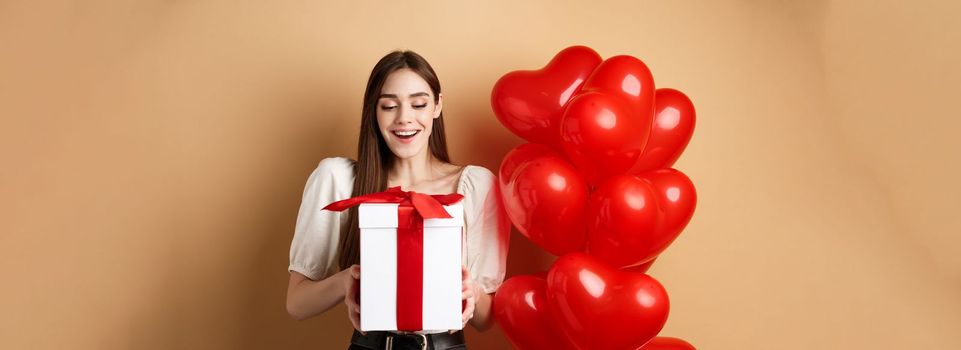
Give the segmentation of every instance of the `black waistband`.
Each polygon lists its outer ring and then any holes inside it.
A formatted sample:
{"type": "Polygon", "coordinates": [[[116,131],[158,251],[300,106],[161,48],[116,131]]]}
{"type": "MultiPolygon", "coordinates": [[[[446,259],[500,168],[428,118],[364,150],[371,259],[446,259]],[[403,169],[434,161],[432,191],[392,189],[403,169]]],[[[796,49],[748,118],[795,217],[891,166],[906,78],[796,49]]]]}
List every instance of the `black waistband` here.
{"type": "Polygon", "coordinates": [[[463,331],[458,331],[452,334],[447,332],[432,334],[427,334],[423,337],[416,334],[398,334],[382,331],[376,331],[366,332],[366,335],[361,335],[356,329],[352,336],[350,349],[365,349],[378,350],[385,349],[390,341],[393,350],[421,349],[425,338],[428,344],[427,349],[431,350],[466,349],[463,331]]]}

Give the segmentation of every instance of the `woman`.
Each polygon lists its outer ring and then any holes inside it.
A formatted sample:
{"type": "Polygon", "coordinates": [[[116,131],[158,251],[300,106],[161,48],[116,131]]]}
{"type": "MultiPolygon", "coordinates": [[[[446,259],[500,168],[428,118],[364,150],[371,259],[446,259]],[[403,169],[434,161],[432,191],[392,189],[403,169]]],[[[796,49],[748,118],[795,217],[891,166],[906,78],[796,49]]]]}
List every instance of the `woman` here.
{"type": "Polygon", "coordinates": [[[305,188],[290,252],[290,277],[287,295],[287,308],[292,317],[301,321],[322,313],[343,301],[347,306],[349,318],[355,329],[349,349],[383,349],[390,343],[394,349],[413,348],[420,349],[426,343],[428,349],[465,348],[462,331],[433,333],[359,332],[358,280],[361,272],[359,265],[359,232],[356,206],[342,213],[321,210],[326,204],[350,197],[382,191],[398,185],[404,190],[430,194],[463,193],[465,225],[462,298],[466,302],[461,321],[484,331],[492,325],[491,296],[504,279],[510,225],[500,203],[494,174],[481,166],[458,166],[451,163],[447,151],[442,112],[443,98],[437,76],[426,60],[412,51],[395,51],[382,58],[372,70],[364,96],[357,162],[338,156],[324,159],[309,177],[305,188]]]}

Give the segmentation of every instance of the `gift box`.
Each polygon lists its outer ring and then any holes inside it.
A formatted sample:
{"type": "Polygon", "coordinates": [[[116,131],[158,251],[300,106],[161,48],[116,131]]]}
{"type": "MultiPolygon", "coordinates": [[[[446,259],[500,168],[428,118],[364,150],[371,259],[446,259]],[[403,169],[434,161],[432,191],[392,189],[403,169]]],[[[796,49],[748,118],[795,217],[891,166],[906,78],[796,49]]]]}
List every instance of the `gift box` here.
{"type": "Polygon", "coordinates": [[[432,195],[401,191],[398,186],[383,192],[357,197],[333,203],[324,209],[342,209],[359,204],[358,213],[360,233],[360,264],[361,268],[360,291],[360,327],[362,331],[379,331],[383,330],[408,331],[461,329],[462,300],[461,296],[462,282],[461,270],[462,258],[463,208],[460,202],[463,196],[458,194],[432,195]]]}

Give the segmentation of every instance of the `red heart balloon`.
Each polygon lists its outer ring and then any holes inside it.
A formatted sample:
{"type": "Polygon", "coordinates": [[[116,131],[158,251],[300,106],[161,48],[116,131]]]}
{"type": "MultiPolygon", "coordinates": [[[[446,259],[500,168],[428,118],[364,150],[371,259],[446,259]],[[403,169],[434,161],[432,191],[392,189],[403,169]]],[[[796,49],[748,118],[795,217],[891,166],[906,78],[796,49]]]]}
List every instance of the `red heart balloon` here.
{"type": "Polygon", "coordinates": [[[693,183],[685,174],[675,169],[669,168],[656,170],[641,174],[640,177],[644,178],[651,182],[657,191],[658,204],[663,214],[657,229],[659,235],[676,237],[686,226],[692,217],[697,203],[697,194],[693,183]]]}
{"type": "Polygon", "coordinates": [[[648,275],[621,271],[610,267],[590,255],[579,253],[572,253],[560,257],[549,270],[547,280],[548,296],[553,312],[565,334],[580,349],[634,350],[646,343],[660,332],[669,314],[669,302],[667,293],[660,283],[648,275]]]}
{"type": "Polygon", "coordinates": [[[595,92],[577,95],[569,104],[562,120],[560,134],[562,148],[567,156],[588,182],[595,183],[614,175],[626,173],[636,162],[643,150],[651,123],[631,113],[623,99],[614,95],[595,92]]]}
{"type": "Polygon", "coordinates": [[[637,350],[697,350],[694,346],[682,339],[670,337],[655,337],[649,342],[637,350]]]}
{"type": "Polygon", "coordinates": [[[647,117],[651,115],[655,92],[654,80],[648,67],[640,60],[632,56],[624,55],[609,57],[597,67],[581,88],[581,93],[594,92],[600,92],[620,96],[628,100],[627,106],[633,114],[647,117]]]}
{"type": "Polygon", "coordinates": [[[495,318],[515,348],[524,350],[559,349],[576,350],[565,337],[558,335],[562,334],[555,324],[555,320],[548,305],[545,279],[533,276],[521,275],[510,278],[499,287],[494,297],[492,306],[495,318]]]}
{"type": "Polygon", "coordinates": [[[592,254],[615,267],[626,266],[641,262],[650,255],[651,247],[657,245],[662,238],[653,235],[660,220],[660,212],[656,198],[656,190],[648,180],[631,175],[619,175],[606,180],[592,192],[588,211],[590,219],[588,225],[589,239],[588,250],[592,254]]]}
{"type": "Polygon", "coordinates": [[[635,174],[672,166],[684,150],[692,137],[695,121],[695,110],[693,104],[687,96],[678,90],[664,88],[656,90],[654,101],[654,117],[649,139],[638,161],[629,172],[635,174]]]}
{"type": "Polygon", "coordinates": [[[499,172],[502,199],[508,216],[521,233],[538,246],[553,254],[557,255],[583,250],[587,239],[585,217],[588,194],[587,184],[583,181],[577,171],[565,160],[545,146],[536,144],[524,144],[514,149],[505,156],[499,172]]]}
{"type": "Polygon", "coordinates": [[[516,171],[522,164],[526,165],[531,160],[543,156],[549,156],[557,154],[544,145],[532,143],[528,143],[517,146],[505,155],[500,166],[498,180],[502,189],[501,193],[504,198],[510,198],[512,195],[511,189],[507,186],[516,171]]]}
{"type": "Polygon", "coordinates": [[[649,70],[643,62],[631,56],[615,56],[606,60],[598,66],[585,83],[581,90],[569,103],[560,123],[560,143],[566,155],[590,183],[596,184],[607,177],[627,173],[640,157],[650,135],[654,89],[653,79],[649,70]]]}
{"type": "Polygon", "coordinates": [[[614,267],[622,267],[645,263],[653,259],[671,244],[687,224],[692,216],[696,202],[695,188],[689,178],[676,169],[660,169],[637,176],[631,175],[624,175],[612,178],[605,182],[592,193],[589,212],[593,218],[589,223],[589,235],[588,252],[614,267]]]}
{"type": "Polygon", "coordinates": [[[491,103],[493,111],[502,124],[517,135],[529,141],[552,146],[557,145],[557,125],[567,103],[588,77],[601,62],[601,57],[593,50],[584,46],[572,46],[561,51],[545,66],[539,70],[513,71],[501,77],[492,88],[491,103]]]}

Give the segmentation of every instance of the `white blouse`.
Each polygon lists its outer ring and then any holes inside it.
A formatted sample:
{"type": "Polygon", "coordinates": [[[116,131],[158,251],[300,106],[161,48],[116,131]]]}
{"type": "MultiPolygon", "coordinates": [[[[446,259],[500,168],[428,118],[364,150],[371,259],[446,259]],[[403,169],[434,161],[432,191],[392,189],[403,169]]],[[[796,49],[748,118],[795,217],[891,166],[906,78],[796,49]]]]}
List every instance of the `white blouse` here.
{"type": "MultiPolygon", "coordinates": [[[[341,225],[346,225],[347,211],[335,212],[320,209],[330,203],[351,197],[354,177],[351,159],[340,157],[324,158],[309,177],[304,190],[293,239],[291,245],[289,271],[295,271],[313,280],[321,280],[340,271],[336,259],[339,248],[341,225]]],[[[482,166],[467,165],[460,176],[456,192],[465,196],[463,202],[465,223],[463,264],[467,267],[470,277],[480,285],[486,293],[493,293],[503,281],[505,277],[510,228],[510,224],[499,197],[496,175],[482,166]]]]}

